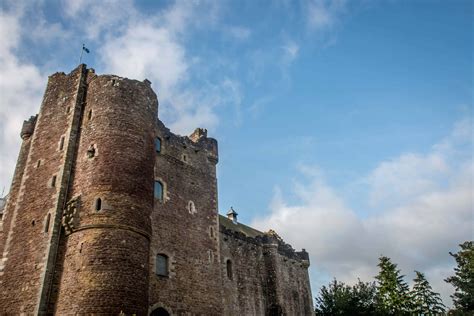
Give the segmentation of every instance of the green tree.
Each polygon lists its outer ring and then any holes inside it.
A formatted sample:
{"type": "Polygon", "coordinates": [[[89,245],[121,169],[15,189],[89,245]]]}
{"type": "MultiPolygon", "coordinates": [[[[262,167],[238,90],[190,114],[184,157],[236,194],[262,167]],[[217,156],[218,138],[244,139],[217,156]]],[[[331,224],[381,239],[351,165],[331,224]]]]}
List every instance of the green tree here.
{"type": "Polygon", "coordinates": [[[457,265],[454,269],[456,275],[448,277],[445,281],[452,284],[455,288],[455,292],[452,296],[454,304],[458,312],[469,314],[474,313],[474,241],[467,241],[459,245],[461,249],[458,253],[450,253],[456,261],[457,265]]]}
{"type": "Polygon", "coordinates": [[[400,275],[400,270],[397,269],[397,265],[391,262],[390,258],[383,256],[380,257],[378,266],[380,269],[379,273],[376,277],[377,283],[377,293],[376,298],[378,311],[382,314],[389,315],[400,315],[409,314],[411,308],[411,304],[409,296],[409,287],[403,280],[404,275],[400,275]]]}
{"type": "Polygon", "coordinates": [[[376,289],[374,283],[365,283],[359,280],[357,284],[351,287],[335,279],[327,286],[323,286],[320,291],[320,295],[316,299],[316,307],[315,311],[316,315],[352,315],[356,316],[361,315],[375,315],[375,297],[376,289]]]}
{"type": "Polygon", "coordinates": [[[445,306],[442,302],[442,300],[439,293],[433,292],[431,286],[425,277],[424,274],[418,271],[415,271],[416,275],[413,286],[410,296],[413,307],[412,312],[416,315],[437,315],[445,313],[445,306]]]}

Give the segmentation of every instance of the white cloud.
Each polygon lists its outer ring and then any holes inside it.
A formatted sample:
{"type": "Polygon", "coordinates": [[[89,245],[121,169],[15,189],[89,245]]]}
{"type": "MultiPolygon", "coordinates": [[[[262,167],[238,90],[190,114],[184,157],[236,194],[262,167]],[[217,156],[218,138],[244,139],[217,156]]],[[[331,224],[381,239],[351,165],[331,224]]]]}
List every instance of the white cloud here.
{"type": "MultiPolygon", "coordinates": [[[[307,248],[311,256],[313,280],[320,279],[322,274],[348,282],[354,282],[358,277],[371,281],[377,272],[377,258],[382,254],[389,256],[397,263],[410,280],[414,269],[425,272],[435,289],[442,293],[445,303],[450,304],[449,295],[452,291],[452,287],[441,280],[452,273],[453,262],[448,252],[457,250],[457,244],[473,238],[473,183],[474,171],[472,157],[472,139],[467,131],[472,128],[472,121],[465,121],[457,126],[452,134],[434,146],[429,154],[409,153],[379,164],[362,182],[369,188],[369,197],[375,200],[378,211],[362,216],[345,204],[344,199],[336,190],[326,183],[319,170],[312,168],[298,168],[308,182],[297,181],[292,187],[300,202],[290,206],[277,190],[270,207],[271,211],[267,217],[254,220],[253,224],[264,230],[271,228],[276,229],[282,237],[295,246],[307,248]],[[390,203],[382,203],[384,199],[389,199],[390,203]]],[[[313,284],[314,295],[322,284],[313,284]]]]}
{"type": "Polygon", "coordinates": [[[0,13],[0,36],[2,39],[2,44],[0,48],[0,141],[2,154],[0,158],[0,194],[4,186],[6,188],[5,192],[8,192],[14,169],[21,141],[19,134],[23,121],[36,113],[40,103],[43,90],[46,83],[46,78],[37,67],[32,64],[22,61],[15,55],[16,51],[19,47],[22,37],[21,20],[24,12],[18,9],[14,11],[0,13]]]}
{"type": "Polygon", "coordinates": [[[306,10],[307,18],[307,23],[310,29],[314,31],[320,31],[333,26],[337,23],[340,14],[345,10],[346,2],[343,0],[310,0],[307,4],[306,10]]]}
{"type": "Polygon", "coordinates": [[[65,17],[73,20],[78,31],[83,31],[89,40],[96,40],[102,37],[105,32],[109,33],[116,33],[124,30],[127,25],[129,20],[134,19],[138,14],[133,4],[133,0],[104,0],[100,1],[90,0],[63,0],[62,4],[65,17]]]}
{"type": "Polygon", "coordinates": [[[123,35],[106,41],[102,49],[102,59],[105,66],[105,71],[131,78],[148,78],[159,87],[165,96],[181,81],[185,80],[186,74],[188,67],[185,57],[185,50],[183,46],[177,42],[172,33],[165,28],[143,23],[136,24],[132,23],[127,29],[123,35]]]}

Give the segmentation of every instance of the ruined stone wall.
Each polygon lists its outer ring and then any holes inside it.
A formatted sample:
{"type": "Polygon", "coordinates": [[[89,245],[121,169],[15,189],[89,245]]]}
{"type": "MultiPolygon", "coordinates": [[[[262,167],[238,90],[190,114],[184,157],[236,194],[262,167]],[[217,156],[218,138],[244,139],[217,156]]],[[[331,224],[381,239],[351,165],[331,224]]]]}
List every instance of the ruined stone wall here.
{"type": "Polygon", "coordinates": [[[152,225],[153,229],[150,256],[150,311],[162,306],[173,315],[222,315],[222,302],[219,263],[218,224],[217,215],[217,194],[215,164],[217,163],[217,141],[207,137],[204,130],[198,130],[188,138],[174,135],[159,122],[155,134],[161,141],[161,151],[156,153],[155,179],[162,182],[164,189],[163,200],[155,199],[155,205],[152,215],[152,225]],[[156,275],[156,254],[165,254],[169,259],[169,276],[156,275]]]}
{"type": "Polygon", "coordinates": [[[0,305],[2,312],[15,314],[24,313],[30,314],[39,312],[41,303],[48,291],[48,270],[50,259],[50,249],[55,247],[54,219],[62,207],[63,189],[69,177],[65,167],[69,152],[68,147],[73,118],[73,110],[84,69],[81,65],[69,75],[58,73],[50,76],[38,118],[35,125],[25,126],[22,132],[23,139],[31,134],[24,142],[20,155],[9,202],[6,209],[10,224],[4,230],[3,236],[4,243],[2,256],[3,264],[3,273],[0,277],[1,286],[0,305]]]}
{"type": "Polygon", "coordinates": [[[151,229],[150,217],[153,206],[154,128],[156,124],[158,103],[148,81],[142,82],[111,76],[99,76],[91,75],[88,79],[87,93],[83,110],[80,136],[71,186],[68,197],[68,205],[64,218],[66,238],[63,256],[64,264],[61,268],[55,313],[62,315],[74,315],[78,313],[98,313],[119,315],[120,311],[130,314],[146,315],[148,302],[149,256],[151,229]]]}
{"type": "MultiPolygon", "coordinates": [[[[313,315],[312,299],[308,273],[309,259],[307,252],[296,252],[275,234],[267,233],[255,236],[255,231],[251,231],[251,237],[240,232],[242,224],[235,224],[240,226],[234,230],[229,223],[220,226],[221,268],[223,285],[224,315],[313,315]],[[232,262],[232,271],[230,277],[227,266],[227,259],[232,262]]],[[[221,223],[228,220],[221,217],[221,223]]]]}

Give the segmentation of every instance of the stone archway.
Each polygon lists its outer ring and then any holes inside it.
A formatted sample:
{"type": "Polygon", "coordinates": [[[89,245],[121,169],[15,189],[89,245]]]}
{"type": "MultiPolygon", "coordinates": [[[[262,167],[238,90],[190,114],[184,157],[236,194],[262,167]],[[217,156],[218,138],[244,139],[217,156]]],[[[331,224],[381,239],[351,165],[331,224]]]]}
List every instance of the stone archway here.
{"type": "Polygon", "coordinates": [[[153,312],[149,315],[152,316],[170,316],[169,312],[165,309],[161,307],[158,308],[152,311],[153,312]]]}

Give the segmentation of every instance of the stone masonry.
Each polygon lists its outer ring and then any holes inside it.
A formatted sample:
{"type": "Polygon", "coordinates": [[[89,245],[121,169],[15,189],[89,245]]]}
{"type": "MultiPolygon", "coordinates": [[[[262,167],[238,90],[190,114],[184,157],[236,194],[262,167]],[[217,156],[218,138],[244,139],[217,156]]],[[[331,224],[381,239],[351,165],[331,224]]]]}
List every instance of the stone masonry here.
{"type": "Polygon", "coordinates": [[[216,166],[218,162],[217,140],[207,137],[207,130],[197,128],[190,136],[180,136],[172,133],[158,118],[158,100],[147,79],[142,82],[110,75],[99,75],[82,64],[69,74],[57,73],[50,76],[39,114],[25,121],[21,133],[22,143],[10,191],[0,204],[0,315],[230,315],[313,315],[313,307],[308,273],[309,257],[305,251],[297,252],[273,231],[264,233],[237,222],[237,213],[232,209],[225,218],[218,213],[216,166]]]}

